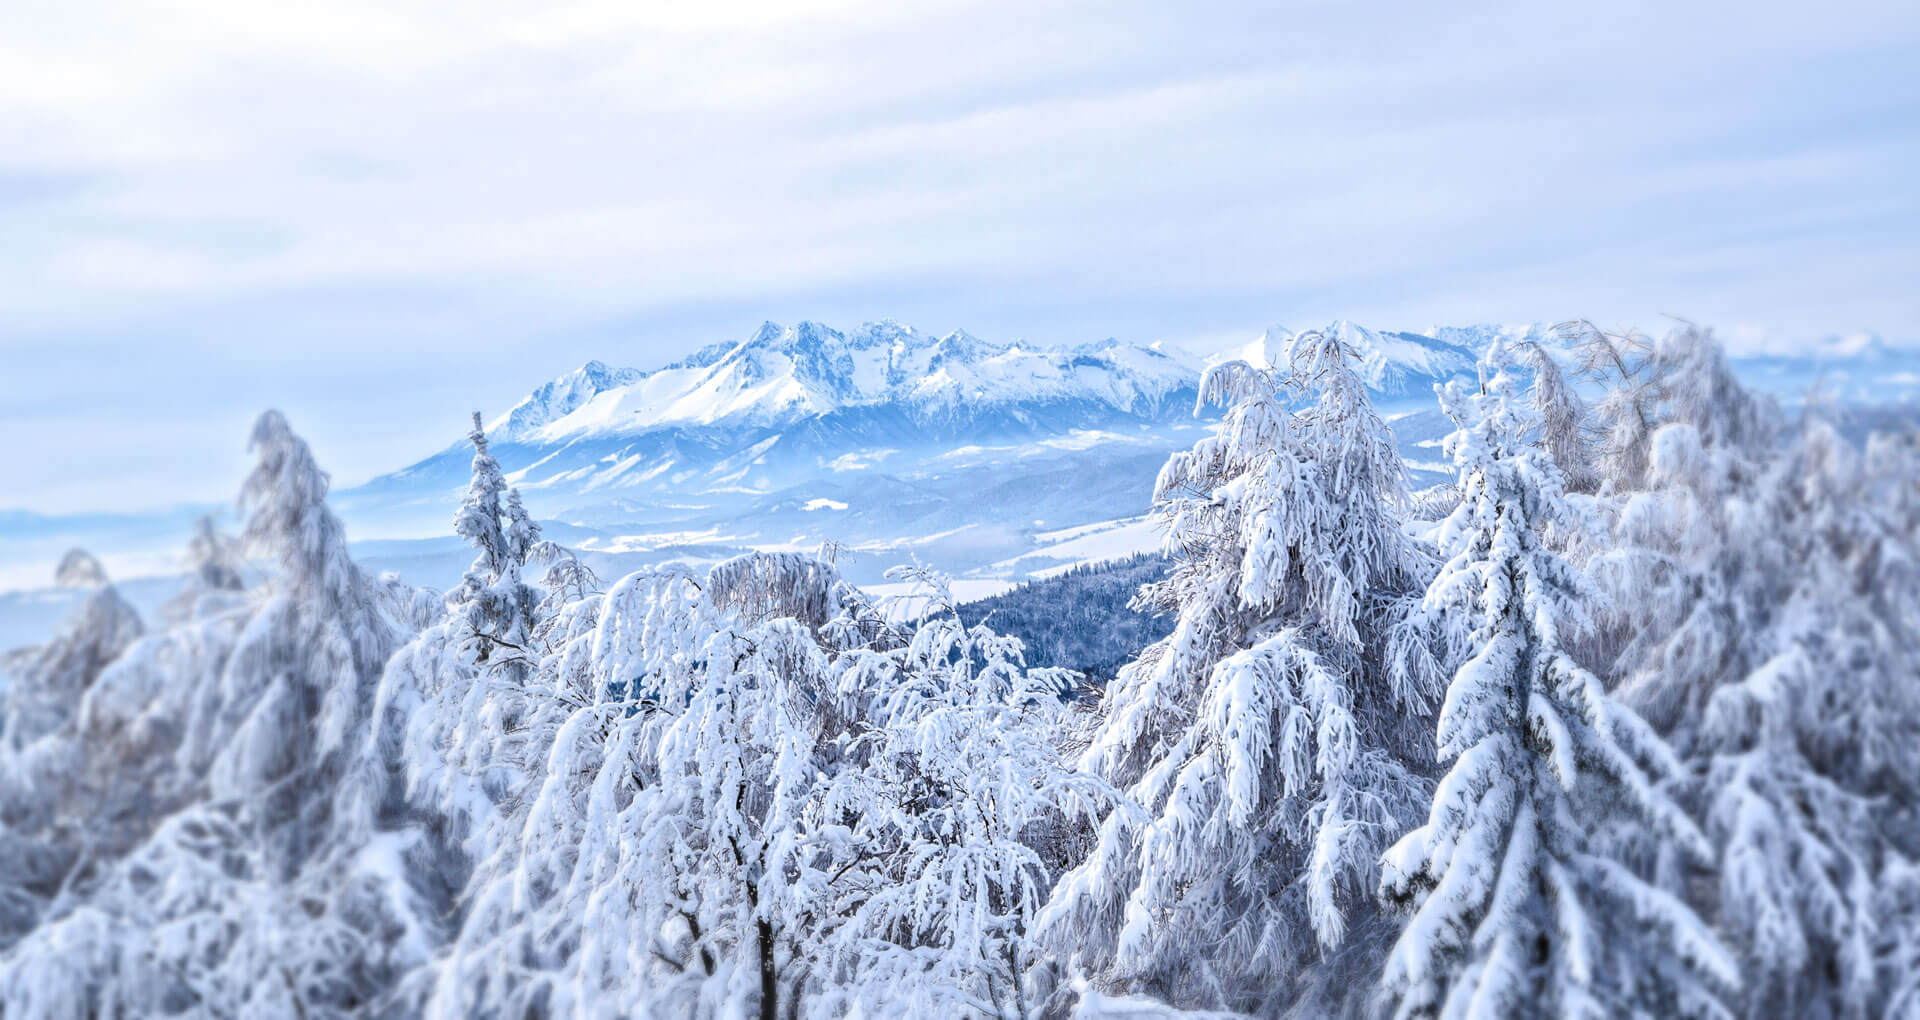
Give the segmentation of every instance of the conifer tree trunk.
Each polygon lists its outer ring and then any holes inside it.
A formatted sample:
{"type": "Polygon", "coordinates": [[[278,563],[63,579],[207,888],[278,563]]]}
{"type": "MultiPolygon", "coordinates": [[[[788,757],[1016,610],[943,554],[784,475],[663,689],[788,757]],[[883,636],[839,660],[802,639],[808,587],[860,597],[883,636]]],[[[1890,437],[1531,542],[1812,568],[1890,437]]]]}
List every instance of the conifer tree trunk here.
{"type": "Polygon", "coordinates": [[[761,918],[757,923],[760,987],[760,1020],[777,1020],[778,990],[774,960],[774,937],[771,922],[761,918]]]}

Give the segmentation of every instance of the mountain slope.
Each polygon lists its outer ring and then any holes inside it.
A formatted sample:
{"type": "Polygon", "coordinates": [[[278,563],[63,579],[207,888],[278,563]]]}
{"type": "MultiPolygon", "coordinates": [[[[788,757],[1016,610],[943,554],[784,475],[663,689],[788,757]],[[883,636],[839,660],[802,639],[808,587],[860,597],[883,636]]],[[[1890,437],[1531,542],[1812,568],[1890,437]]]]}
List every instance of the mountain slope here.
{"type": "Polygon", "coordinates": [[[578,409],[600,393],[630,384],[643,375],[635,369],[613,369],[598,361],[589,361],[579,369],[542,385],[503,416],[488,426],[489,434],[514,435],[527,434],[578,409]]]}

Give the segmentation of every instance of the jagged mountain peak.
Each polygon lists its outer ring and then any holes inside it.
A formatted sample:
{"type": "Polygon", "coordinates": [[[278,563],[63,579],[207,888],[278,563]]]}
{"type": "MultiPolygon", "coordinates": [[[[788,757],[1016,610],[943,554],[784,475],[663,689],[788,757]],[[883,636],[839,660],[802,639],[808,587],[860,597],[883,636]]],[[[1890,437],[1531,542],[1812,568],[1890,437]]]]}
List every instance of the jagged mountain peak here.
{"type": "Polygon", "coordinates": [[[958,329],[936,336],[891,320],[869,321],[846,333],[823,323],[804,319],[790,326],[766,321],[744,340],[710,345],[662,369],[622,375],[617,370],[580,371],[545,386],[504,421],[511,438],[543,444],[581,435],[633,434],[660,427],[775,426],[859,408],[888,407],[910,419],[952,420],[999,408],[1084,400],[1124,414],[1191,381],[1192,369],[1159,351],[1108,341],[1091,360],[1078,348],[1003,345],[958,329]]]}
{"type": "Polygon", "coordinates": [[[825,347],[844,343],[845,339],[843,334],[829,326],[813,320],[802,320],[789,329],[781,331],[777,342],[780,347],[790,350],[802,350],[825,347]]]}
{"type": "Polygon", "coordinates": [[[912,347],[924,346],[930,340],[912,326],[903,324],[891,319],[884,319],[864,323],[846,334],[846,342],[855,349],[887,348],[897,345],[912,347]]]}
{"type": "Polygon", "coordinates": [[[602,392],[632,383],[644,374],[632,368],[614,368],[599,360],[589,360],[578,369],[543,384],[507,412],[488,425],[488,432],[504,435],[519,435],[537,429],[574,411],[602,392]]]}
{"type": "Polygon", "coordinates": [[[985,342],[963,330],[956,330],[939,338],[932,346],[931,362],[934,366],[956,362],[968,364],[1003,352],[1006,348],[985,342]]]}

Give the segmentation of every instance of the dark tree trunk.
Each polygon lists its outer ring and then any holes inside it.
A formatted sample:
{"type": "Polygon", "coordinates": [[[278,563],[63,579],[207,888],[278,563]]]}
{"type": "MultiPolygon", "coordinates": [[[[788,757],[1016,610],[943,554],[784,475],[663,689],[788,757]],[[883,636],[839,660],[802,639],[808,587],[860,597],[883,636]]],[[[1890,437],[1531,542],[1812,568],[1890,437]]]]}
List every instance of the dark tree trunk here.
{"type": "Polygon", "coordinates": [[[777,1011],[778,1000],[777,983],[774,961],[774,938],[772,924],[764,919],[757,921],[759,957],[760,989],[761,997],[759,1013],[760,1020],[778,1020],[777,1011]]]}

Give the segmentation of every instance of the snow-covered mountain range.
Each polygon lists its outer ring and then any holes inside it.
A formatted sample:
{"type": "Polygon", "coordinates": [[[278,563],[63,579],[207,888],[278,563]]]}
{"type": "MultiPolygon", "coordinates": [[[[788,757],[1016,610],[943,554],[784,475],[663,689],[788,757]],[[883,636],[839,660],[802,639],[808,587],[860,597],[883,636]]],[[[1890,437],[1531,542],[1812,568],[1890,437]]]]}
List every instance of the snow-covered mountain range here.
{"type": "MultiPolygon", "coordinates": [[[[718,558],[751,547],[812,548],[831,540],[862,554],[856,577],[914,557],[984,580],[1012,580],[1109,551],[1120,554],[1153,542],[1145,527],[1118,525],[1146,509],[1154,477],[1170,450],[1189,446],[1215,413],[1194,404],[1204,365],[1230,357],[1283,365],[1296,332],[1275,326],[1242,345],[1200,351],[1108,341],[1070,346],[991,342],[959,330],[939,336],[887,320],[842,331],[814,322],[764,325],[744,339],[715,343],[663,368],[614,368],[597,360],[540,386],[487,426],[495,453],[536,512],[564,523],[588,550],[621,560],[718,558]]],[[[1548,325],[1441,327],[1423,333],[1382,331],[1343,320],[1322,328],[1350,345],[1377,400],[1392,419],[1418,485],[1444,477],[1437,439],[1447,428],[1432,400],[1433,384],[1473,371],[1476,358],[1496,339],[1557,343],[1548,325]]],[[[1920,390],[1920,357],[1869,339],[1850,338],[1742,362],[1753,381],[1792,400],[1818,380],[1842,400],[1898,401],[1920,390]]],[[[440,535],[468,472],[471,450],[464,441],[338,497],[349,520],[387,535],[440,535]]],[[[446,539],[450,566],[464,555],[446,539]]]]}
{"type": "MultiPolygon", "coordinates": [[[[1202,360],[1189,353],[1110,340],[1068,347],[992,342],[958,331],[939,336],[887,321],[844,331],[804,321],[788,327],[768,323],[743,340],[714,344],[661,369],[641,370],[593,362],[542,385],[487,425],[494,452],[536,512],[593,532],[578,539],[588,549],[632,561],[636,557],[711,558],[753,547],[813,548],[828,538],[873,554],[872,570],[915,555],[971,570],[1023,552],[1047,530],[1138,512],[1166,451],[1190,443],[1203,424],[1192,417],[1202,360]]],[[[443,534],[451,499],[465,483],[471,452],[464,439],[408,467],[337,496],[349,521],[388,536],[443,534]]]]}
{"type": "Polygon", "coordinates": [[[1080,405],[1123,414],[1155,415],[1171,393],[1192,382],[1193,366],[1154,348],[1125,345],[1113,340],[1064,349],[987,342],[960,330],[938,337],[892,322],[868,323],[846,334],[813,321],[785,327],[769,322],[743,341],[712,344],[681,361],[656,370],[610,369],[596,361],[541,387],[488,427],[495,439],[550,445],[581,437],[639,434],[661,428],[779,426],[866,409],[880,409],[924,427],[995,428],[1010,420],[1042,419],[1041,409],[1054,405],[1080,405]]]}
{"type": "MultiPolygon", "coordinates": [[[[745,340],[711,345],[674,364],[652,370],[612,368],[597,360],[541,386],[488,425],[488,433],[524,491],[571,495],[581,507],[649,493],[770,492],[798,480],[880,468],[889,471],[915,457],[966,461],[969,449],[1022,444],[1027,456],[1052,448],[1084,449],[1108,442],[1107,429],[1137,441],[1137,432],[1193,422],[1196,387],[1205,358],[1189,351],[1108,341],[1069,347],[993,343],[960,331],[937,337],[893,322],[870,323],[845,333],[815,322],[783,327],[769,322],[745,340]]],[[[1343,321],[1332,326],[1360,354],[1366,377],[1383,398],[1426,397],[1433,382],[1472,369],[1473,348],[1411,333],[1377,333],[1343,321]]],[[[368,485],[356,494],[411,493],[437,481],[457,481],[469,457],[462,442],[368,485]]],[[[1243,349],[1214,355],[1283,360],[1294,333],[1276,327],[1243,349]]]]}
{"type": "MultiPolygon", "coordinates": [[[[872,573],[907,557],[935,560],[949,569],[1021,577],[1052,562],[1032,555],[1056,534],[1140,513],[1167,452],[1188,445],[1213,420],[1209,408],[1195,416],[1198,381],[1207,361],[1230,357],[1284,361],[1293,331],[1271,328],[1241,350],[1204,352],[1106,341],[1070,346],[991,342],[958,330],[941,336],[889,321],[844,331],[806,321],[791,327],[768,323],[742,340],[712,344],[673,364],[648,370],[592,362],[542,385],[487,425],[494,452],[535,511],[589,532],[578,540],[591,550],[623,557],[710,558],[752,547],[812,548],[829,539],[870,555],[872,573]]],[[[410,466],[337,496],[347,519],[385,536],[443,534],[452,499],[465,484],[471,452],[462,440],[410,466]]],[[[1384,402],[1429,403],[1432,383],[1472,368],[1476,350],[1459,342],[1411,333],[1380,333],[1343,321],[1330,326],[1358,352],[1366,376],[1384,402]]]]}
{"type": "MultiPolygon", "coordinates": [[[[1206,350],[1106,341],[1064,346],[992,342],[961,331],[936,335],[890,321],[843,331],[804,321],[792,326],[765,325],[742,339],[715,343],[663,368],[619,367],[597,360],[540,385],[487,425],[495,453],[554,538],[582,547],[608,573],[663,559],[714,560],[751,548],[815,549],[830,540],[851,550],[850,576],[877,583],[884,568],[916,557],[962,575],[963,591],[981,592],[1071,565],[1155,546],[1151,528],[1137,522],[1168,452],[1191,444],[1215,419],[1210,408],[1194,413],[1198,379],[1207,362],[1230,358],[1283,362],[1295,331],[1274,327],[1243,342],[1206,350]]],[[[399,470],[333,496],[366,560],[428,584],[450,582],[471,558],[448,525],[472,460],[458,409],[447,409],[448,445],[399,470]]],[[[1414,332],[1377,331],[1344,320],[1325,326],[1352,346],[1420,485],[1445,476],[1437,439],[1446,429],[1431,396],[1433,383],[1467,372],[1492,339],[1554,341],[1547,325],[1446,327],[1414,332]]],[[[1813,391],[1836,403],[1914,406],[1920,399],[1920,352],[1857,334],[1734,359],[1737,370],[1754,385],[1792,402],[1813,391]]],[[[0,515],[0,551],[18,563],[51,562],[73,544],[86,545],[114,562],[172,563],[193,509],[162,514],[51,518],[0,515]]]]}

